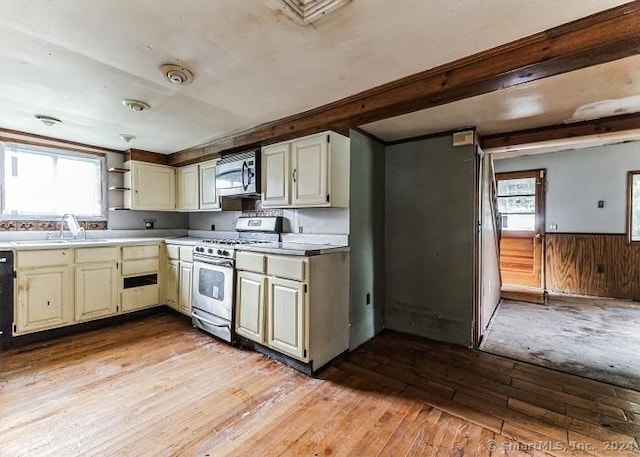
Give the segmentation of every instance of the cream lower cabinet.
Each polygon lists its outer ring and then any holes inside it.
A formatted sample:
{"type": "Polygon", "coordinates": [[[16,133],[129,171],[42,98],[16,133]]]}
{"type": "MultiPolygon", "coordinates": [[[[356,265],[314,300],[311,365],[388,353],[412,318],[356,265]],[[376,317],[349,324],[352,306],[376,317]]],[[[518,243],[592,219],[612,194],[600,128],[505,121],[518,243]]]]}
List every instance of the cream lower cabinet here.
{"type": "Polygon", "coordinates": [[[183,314],[191,317],[192,303],[192,278],[193,264],[192,262],[180,261],[179,266],[179,293],[178,310],[183,314]]]}
{"type": "Polygon", "coordinates": [[[179,288],[180,262],[177,260],[168,260],[166,278],[166,304],[170,307],[177,311],[179,310],[179,288]]]}
{"type": "Polygon", "coordinates": [[[18,270],[17,277],[17,294],[15,334],[22,334],[54,328],[67,325],[73,322],[73,304],[71,300],[71,268],[67,266],[52,266],[43,268],[36,268],[22,271],[18,270]]]}
{"type": "Polygon", "coordinates": [[[266,341],[267,345],[286,354],[299,359],[305,359],[306,355],[305,342],[305,285],[301,282],[272,277],[268,279],[267,324],[266,341]]]}
{"type": "Polygon", "coordinates": [[[104,262],[102,263],[93,263],[76,266],[75,285],[75,321],[81,321],[115,315],[118,311],[118,283],[119,277],[116,262],[104,262]]]}
{"type": "Polygon", "coordinates": [[[165,298],[166,304],[173,309],[187,316],[191,316],[192,301],[193,247],[189,246],[167,243],[166,287],[165,298]]]}
{"type": "Polygon", "coordinates": [[[122,312],[127,312],[150,307],[155,306],[159,304],[159,289],[158,285],[159,263],[159,244],[152,244],[148,245],[126,246],[122,247],[122,263],[121,274],[122,287],[121,298],[122,312]]]}
{"type": "Polygon", "coordinates": [[[342,252],[308,257],[264,254],[240,251],[236,255],[237,281],[235,306],[236,318],[235,330],[238,335],[308,364],[313,372],[348,349],[349,335],[348,313],[349,269],[348,253],[342,252]]]}

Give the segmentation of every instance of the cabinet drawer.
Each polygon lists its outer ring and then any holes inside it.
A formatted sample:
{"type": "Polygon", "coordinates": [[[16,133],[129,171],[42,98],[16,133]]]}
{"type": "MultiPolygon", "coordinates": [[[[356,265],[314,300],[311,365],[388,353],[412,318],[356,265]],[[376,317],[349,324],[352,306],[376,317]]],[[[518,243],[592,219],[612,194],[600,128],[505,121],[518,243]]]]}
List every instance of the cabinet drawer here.
{"type": "Polygon", "coordinates": [[[286,256],[273,256],[269,255],[267,258],[267,274],[273,276],[301,281],[305,281],[305,259],[300,257],[286,256]]]}
{"type": "Polygon", "coordinates": [[[122,260],[137,259],[152,257],[158,257],[159,253],[159,244],[153,245],[131,246],[126,246],[122,248],[122,260]]]}
{"type": "Polygon", "coordinates": [[[265,273],[265,255],[259,253],[243,252],[241,251],[236,253],[236,269],[240,270],[256,272],[261,273],[265,273]]]}
{"type": "Polygon", "coordinates": [[[51,250],[44,250],[22,251],[17,252],[16,264],[18,269],[25,268],[58,265],[68,265],[73,262],[73,258],[71,249],[55,249],[51,250]]]}
{"type": "Polygon", "coordinates": [[[167,244],[166,246],[167,252],[167,257],[170,259],[177,260],[179,259],[180,251],[180,246],[171,244],[167,244]]]}
{"type": "Polygon", "coordinates": [[[158,258],[153,258],[149,259],[131,260],[122,263],[122,276],[129,276],[139,274],[153,273],[157,273],[159,268],[159,262],[158,258]]]}
{"type": "Polygon", "coordinates": [[[193,262],[193,247],[189,246],[180,246],[179,249],[179,259],[183,261],[192,262],[193,262]]]}
{"type": "Polygon", "coordinates": [[[118,247],[99,247],[97,248],[86,248],[76,249],[75,252],[76,263],[98,262],[109,261],[118,261],[118,247]]]}
{"type": "Polygon", "coordinates": [[[131,311],[159,304],[158,286],[156,285],[150,285],[144,286],[122,290],[122,312],[131,311]]]}

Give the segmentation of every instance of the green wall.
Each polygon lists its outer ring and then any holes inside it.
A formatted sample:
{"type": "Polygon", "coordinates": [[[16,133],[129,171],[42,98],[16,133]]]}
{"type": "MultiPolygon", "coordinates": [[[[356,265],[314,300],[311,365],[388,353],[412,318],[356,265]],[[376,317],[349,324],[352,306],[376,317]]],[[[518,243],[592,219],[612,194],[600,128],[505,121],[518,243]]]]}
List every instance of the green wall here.
{"type": "Polygon", "coordinates": [[[350,247],[350,349],[355,348],[381,331],[384,325],[384,221],[385,190],[384,181],[385,177],[384,166],[385,149],[383,144],[352,129],[350,133],[351,143],[350,191],[350,233],[349,237],[350,247]],[[370,303],[367,305],[367,294],[370,294],[370,303]]]}
{"type": "Polygon", "coordinates": [[[386,269],[385,326],[390,329],[468,346],[472,346],[473,332],[473,311],[476,282],[475,277],[475,247],[477,236],[477,179],[475,146],[453,147],[451,134],[439,137],[387,146],[385,153],[385,263],[386,269]]]}

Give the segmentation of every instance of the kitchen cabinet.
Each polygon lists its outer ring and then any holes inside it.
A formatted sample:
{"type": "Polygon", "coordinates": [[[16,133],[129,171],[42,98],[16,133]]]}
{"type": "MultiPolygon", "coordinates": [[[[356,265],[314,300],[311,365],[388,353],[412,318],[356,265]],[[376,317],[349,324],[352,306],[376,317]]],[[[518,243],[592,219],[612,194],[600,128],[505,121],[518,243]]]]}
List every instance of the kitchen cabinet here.
{"type": "Polygon", "coordinates": [[[178,168],[177,171],[177,186],[178,190],[177,209],[181,211],[195,211],[200,209],[200,184],[199,165],[191,165],[178,168]]]}
{"type": "Polygon", "coordinates": [[[264,335],[264,312],[266,283],[267,279],[265,275],[242,271],[238,271],[237,276],[236,307],[236,331],[239,335],[256,342],[261,343],[265,340],[264,335]]]}
{"type": "Polygon", "coordinates": [[[193,247],[189,245],[172,244],[168,241],[167,246],[166,285],[165,301],[168,306],[178,311],[187,316],[191,316],[192,297],[193,253],[193,247]]]}
{"type": "Polygon", "coordinates": [[[350,142],[348,137],[329,131],[263,147],[262,152],[262,207],[300,208],[311,207],[349,207],[350,142]]]}
{"type": "Polygon", "coordinates": [[[125,191],[124,196],[124,204],[126,209],[137,210],[175,211],[176,207],[176,178],[175,180],[176,173],[173,167],[157,164],[134,161],[127,161],[129,171],[124,174],[124,187],[130,189],[125,191]]]}
{"type": "Polygon", "coordinates": [[[73,251],[69,249],[53,249],[51,250],[39,250],[17,251],[16,256],[16,299],[14,307],[14,334],[19,335],[68,325],[73,322],[73,307],[71,267],[73,263],[73,251]]]}
{"type": "Polygon", "coordinates": [[[159,271],[159,244],[150,244],[148,245],[142,245],[126,246],[122,247],[122,265],[121,274],[122,287],[121,298],[122,312],[127,312],[154,306],[159,303],[158,275],[159,271]]]}
{"type": "Polygon", "coordinates": [[[199,194],[199,208],[202,210],[221,210],[220,199],[216,193],[215,170],[216,161],[208,161],[210,162],[205,162],[199,165],[199,179],[200,183],[199,194]]]}
{"type": "Polygon", "coordinates": [[[118,311],[118,286],[119,278],[117,262],[119,258],[118,247],[93,247],[87,248],[75,249],[75,322],[82,321],[115,315],[118,311]]]}
{"type": "Polygon", "coordinates": [[[236,257],[237,283],[235,308],[236,314],[235,330],[238,335],[304,363],[313,372],[348,349],[349,337],[348,311],[349,307],[349,256],[347,252],[339,252],[307,257],[291,255],[266,254],[239,250],[236,257]]]}
{"type": "Polygon", "coordinates": [[[299,359],[305,359],[305,306],[304,293],[305,285],[301,282],[272,277],[268,281],[269,290],[268,295],[267,330],[266,341],[267,345],[281,352],[299,359]]]}

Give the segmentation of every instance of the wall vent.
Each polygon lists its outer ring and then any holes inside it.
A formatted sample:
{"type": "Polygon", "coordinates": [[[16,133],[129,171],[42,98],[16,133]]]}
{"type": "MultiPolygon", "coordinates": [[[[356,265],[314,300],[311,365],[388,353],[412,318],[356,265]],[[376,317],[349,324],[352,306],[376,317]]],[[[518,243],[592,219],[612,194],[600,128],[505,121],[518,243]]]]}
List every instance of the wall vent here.
{"type": "Polygon", "coordinates": [[[326,15],[347,4],[351,0],[281,0],[285,6],[285,10],[289,12],[296,20],[304,24],[309,24],[326,15]]]}

